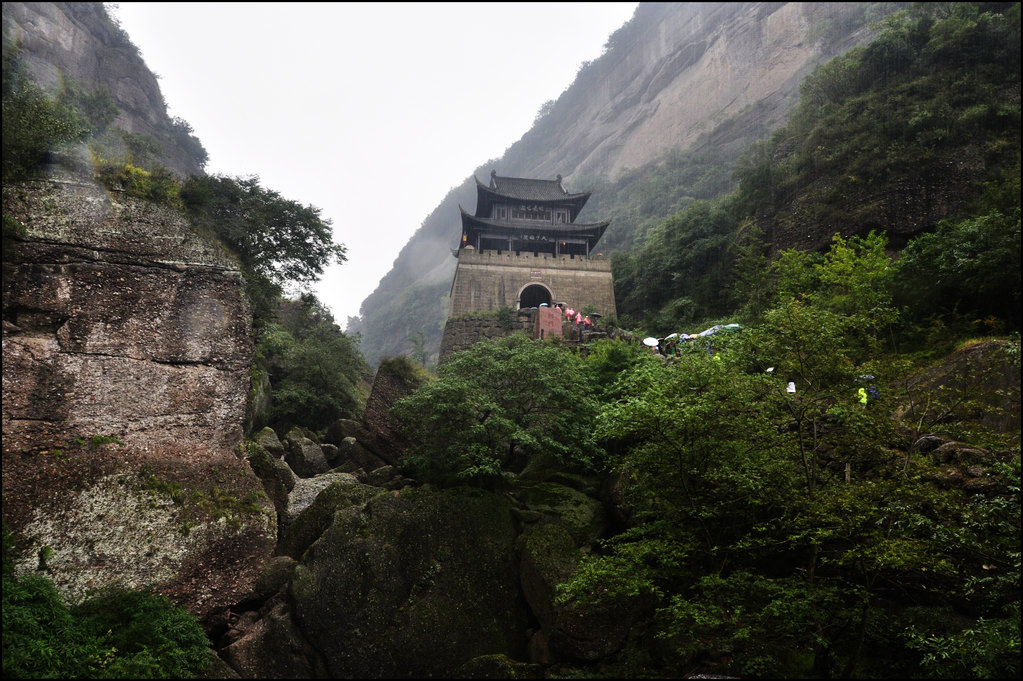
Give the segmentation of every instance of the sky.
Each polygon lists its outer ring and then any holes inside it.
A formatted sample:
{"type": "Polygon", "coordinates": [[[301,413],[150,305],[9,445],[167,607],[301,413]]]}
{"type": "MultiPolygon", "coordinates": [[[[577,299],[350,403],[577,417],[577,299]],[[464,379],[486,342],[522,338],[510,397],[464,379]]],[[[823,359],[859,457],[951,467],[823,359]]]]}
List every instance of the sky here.
{"type": "Polygon", "coordinates": [[[556,98],[572,83],[581,64],[599,57],[610,34],[631,18],[638,3],[137,3],[106,3],[158,78],[170,115],[187,120],[209,154],[207,173],[259,178],[261,185],[301,204],[314,206],[332,223],[335,241],[346,245],[348,262],[328,268],[313,290],[343,328],[391,267],[399,252],[442,199],[484,162],[500,156],[530,128],[542,103],[556,98]]]}

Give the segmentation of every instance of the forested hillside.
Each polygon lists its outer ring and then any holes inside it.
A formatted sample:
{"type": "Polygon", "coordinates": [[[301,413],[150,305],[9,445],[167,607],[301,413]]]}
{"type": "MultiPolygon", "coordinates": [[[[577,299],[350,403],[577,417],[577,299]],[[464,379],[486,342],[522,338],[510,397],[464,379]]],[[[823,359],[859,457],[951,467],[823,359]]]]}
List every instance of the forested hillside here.
{"type": "MultiPolygon", "coordinates": [[[[993,13],[973,4],[950,10],[917,5],[891,19],[875,41],[824,64],[802,83],[800,100],[788,124],[752,147],[735,169],[736,190],[719,199],[698,202],[637,234],[631,249],[615,256],[613,269],[622,321],[663,333],[728,315],[756,313],[766,280],[766,264],[787,248],[819,254],[834,237],[884,236],[888,252],[901,252],[895,286],[897,299],[905,308],[905,325],[932,319],[955,327],[993,315],[1015,330],[1019,325],[1019,24],[1014,5],[993,13]]],[[[667,174],[649,178],[647,188],[668,185],[672,175],[688,186],[687,178],[700,169],[698,153],[662,167],[667,174]]],[[[705,174],[691,186],[701,187],[705,174]]]]}

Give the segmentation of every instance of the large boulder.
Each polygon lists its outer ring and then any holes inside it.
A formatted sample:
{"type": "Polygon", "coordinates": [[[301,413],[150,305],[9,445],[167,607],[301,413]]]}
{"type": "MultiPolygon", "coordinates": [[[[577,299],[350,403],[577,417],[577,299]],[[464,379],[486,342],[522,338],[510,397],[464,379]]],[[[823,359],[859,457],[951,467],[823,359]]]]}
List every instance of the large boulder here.
{"type": "Polygon", "coordinates": [[[300,559],[305,551],[330,525],[336,511],[355,505],[362,504],[377,494],[384,493],[381,489],[356,482],[350,474],[332,475],[320,477],[331,482],[316,495],[314,500],[291,521],[282,531],[278,541],[277,554],[300,559]]]}
{"type": "Polygon", "coordinates": [[[631,630],[649,611],[649,605],[638,598],[622,598],[612,603],[599,606],[564,605],[555,603],[557,586],[571,578],[577,570],[583,555],[576,547],[571,531],[560,521],[544,521],[526,528],[522,538],[521,581],[523,592],[540,625],[540,631],[534,635],[530,648],[532,662],[549,662],[554,659],[582,662],[593,662],[618,652],[627,641],[631,630]]]}
{"type": "Polygon", "coordinates": [[[345,437],[340,442],[334,467],[341,467],[350,466],[354,468],[360,468],[366,471],[374,470],[382,466],[387,465],[384,460],[364,447],[361,442],[354,437],[345,437]]]}
{"type": "Polygon", "coordinates": [[[556,482],[543,482],[520,486],[513,492],[525,509],[562,523],[571,535],[576,546],[582,546],[590,543],[600,536],[606,528],[607,517],[602,502],[578,490],[556,482]]]}
{"type": "Polygon", "coordinates": [[[251,438],[272,456],[278,459],[283,459],[288,451],[278,437],[275,431],[267,426],[262,429],[251,438]]]}
{"type": "Polygon", "coordinates": [[[313,646],[305,638],[294,622],[286,599],[276,597],[268,603],[260,617],[252,619],[243,630],[238,631],[240,637],[221,651],[222,658],[243,678],[279,678],[284,679],[329,678],[324,661],[313,646]]]}
{"type": "Polygon", "coordinates": [[[330,528],[308,550],[290,585],[295,620],[310,643],[325,656],[329,674],[334,677],[452,676],[464,663],[482,655],[502,654],[521,660],[526,648],[527,610],[518,588],[518,569],[514,546],[516,535],[507,498],[477,489],[426,490],[419,488],[382,494],[370,500],[363,509],[352,507],[335,512],[330,528]]]}
{"type": "Polygon", "coordinates": [[[294,489],[296,482],[295,474],[284,460],[273,456],[256,441],[246,443],[247,458],[250,466],[262,483],[265,492],[272,502],[279,517],[287,509],[289,494],[294,489]]]}
{"type": "Polygon", "coordinates": [[[310,507],[321,493],[333,484],[338,483],[344,486],[357,485],[358,482],[354,476],[348,473],[340,472],[330,472],[310,478],[298,478],[288,497],[288,504],[280,520],[281,531],[289,527],[306,509],[310,507]]]}
{"type": "Polygon", "coordinates": [[[396,400],[407,395],[425,383],[428,375],[404,355],[380,362],[366,406],[363,422],[369,436],[362,442],[366,447],[379,456],[388,464],[397,464],[408,444],[400,434],[399,424],[389,412],[396,400]]]}
{"type": "Polygon", "coordinates": [[[318,443],[306,436],[300,430],[294,429],[288,433],[285,439],[286,454],[285,459],[295,473],[300,477],[307,478],[326,472],[330,469],[326,457],[318,443]]]}

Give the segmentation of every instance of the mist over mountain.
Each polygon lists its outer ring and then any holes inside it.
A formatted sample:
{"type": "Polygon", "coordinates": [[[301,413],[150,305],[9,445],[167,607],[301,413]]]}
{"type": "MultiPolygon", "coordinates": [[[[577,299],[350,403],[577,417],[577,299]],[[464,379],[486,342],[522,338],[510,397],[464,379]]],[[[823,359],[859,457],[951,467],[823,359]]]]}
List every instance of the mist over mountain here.
{"type": "Polygon", "coordinates": [[[408,336],[422,333],[435,353],[439,347],[455,260],[451,254],[460,234],[459,204],[471,212],[475,206],[474,175],[484,181],[495,168],[501,175],[551,179],[560,173],[569,191],[597,189],[580,220],[613,218],[600,247],[608,254],[629,244],[643,216],[616,214],[616,203],[606,200],[615,185],[640,169],[664,163],[667,154],[700,150],[716,179],[703,189],[709,198],[730,188],[730,169],[743,151],[781,125],[798,98],[799,83],[819,64],[870,39],[869,24],[894,6],[845,3],[640,3],[632,19],[610,37],[601,58],[581,65],[576,79],[556,100],[543,105],[532,128],[501,157],[483,163],[447,194],[400,251],[391,270],[361,306],[359,318],[348,319],[348,331],[362,333],[362,350],[371,364],[409,350],[408,336]]]}

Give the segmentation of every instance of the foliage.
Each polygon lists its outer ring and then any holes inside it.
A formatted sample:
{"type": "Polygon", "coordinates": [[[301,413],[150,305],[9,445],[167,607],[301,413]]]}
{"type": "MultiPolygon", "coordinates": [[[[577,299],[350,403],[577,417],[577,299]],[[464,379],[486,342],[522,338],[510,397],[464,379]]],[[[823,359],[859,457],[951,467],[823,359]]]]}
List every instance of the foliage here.
{"type": "Polygon", "coordinates": [[[95,162],[99,181],[108,188],[123,191],[129,196],[140,198],[167,205],[174,206],[180,205],[178,182],[170,171],[162,167],[157,167],[149,171],[126,162],[112,161],[97,158],[95,162]]]}
{"type": "Polygon", "coordinates": [[[185,150],[200,169],[205,167],[208,161],[208,153],[200,141],[195,135],[191,125],[186,121],[178,117],[171,118],[172,130],[172,135],[178,146],[185,150]]]}
{"type": "Polygon", "coordinates": [[[903,251],[899,264],[898,297],[917,319],[934,315],[954,318],[960,310],[975,318],[994,315],[1007,319],[1012,327],[1019,327],[1020,293],[1020,214],[1018,204],[1010,215],[995,211],[961,221],[942,220],[934,232],[922,235],[911,241],[903,251]]]}
{"type": "Polygon", "coordinates": [[[664,365],[641,363],[618,379],[615,401],[605,404],[597,418],[597,437],[620,456],[615,466],[624,483],[632,528],[605,543],[562,590],[561,601],[596,604],[618,597],[654,597],[659,603],[658,634],[674,647],[680,667],[702,660],[713,650],[730,650],[729,672],[760,676],[804,676],[908,674],[1011,676],[1018,667],[1019,501],[1012,491],[1018,483],[1019,451],[1007,453],[999,471],[1010,493],[966,499],[934,488],[926,479],[926,466],[906,476],[906,460],[890,456],[888,446],[906,447],[889,420],[890,395],[865,408],[855,401],[857,368],[850,360],[842,316],[809,302],[791,299],[765,315],[764,326],[741,335],[715,358],[696,347],[664,365]],[[892,604],[903,594],[930,594],[925,605],[908,615],[892,604]],[[978,645],[962,659],[949,655],[972,641],[978,645]],[[795,395],[784,391],[788,378],[798,385],[795,395]],[[976,609],[967,617],[960,607],[964,601],[976,609]],[[956,621],[941,613],[943,608],[957,610],[956,621]]]}
{"type": "Polygon", "coordinates": [[[182,609],[173,607],[166,597],[143,591],[114,591],[94,597],[72,610],[72,615],[80,619],[86,631],[96,633],[98,646],[117,653],[104,667],[102,676],[118,678],[184,678],[203,670],[209,661],[209,641],[197,620],[182,609]]]}
{"type": "MultiPolygon", "coordinates": [[[[1005,491],[992,495],[959,496],[936,487],[927,460],[893,452],[909,450],[909,441],[890,418],[911,366],[885,355],[885,326],[899,322],[888,292],[893,272],[882,235],[871,234],[864,238],[836,238],[824,256],[789,250],[762,272],[774,291],[758,325],[720,345],[713,356],[697,345],[667,362],[626,363],[596,420],[596,436],[613,455],[631,520],[629,529],[605,542],[561,589],[560,601],[599,606],[619,598],[652,598],[658,603],[657,634],[674,652],[677,668],[712,660],[713,651],[728,650],[725,670],[745,676],[963,675],[1013,676],[1019,668],[1019,433],[990,463],[1005,491]],[[866,373],[882,387],[880,398],[863,406],[855,397],[866,373]]],[[[961,436],[977,435],[968,425],[979,417],[977,410],[960,400],[940,415],[961,436]]],[[[946,391],[963,396],[961,381],[951,381],[946,391]]],[[[982,386],[986,380],[969,366],[962,369],[982,386]]]]}
{"type": "Polygon", "coordinates": [[[660,364],[656,357],[641,345],[617,339],[600,339],[590,344],[585,360],[585,366],[591,377],[602,401],[612,399],[616,394],[616,383],[618,379],[642,363],[660,364]]]}
{"type": "Polygon", "coordinates": [[[582,360],[570,352],[547,342],[531,340],[519,333],[491,341],[481,342],[469,350],[454,354],[439,367],[438,378],[396,402],[392,410],[413,446],[405,462],[418,476],[441,481],[452,478],[486,484],[494,481],[506,469],[523,467],[533,456],[551,457],[570,469],[595,470],[601,466],[600,450],[593,444],[589,426],[597,407],[592,384],[582,369],[582,360]]]}
{"type": "Polygon", "coordinates": [[[666,333],[678,330],[678,325],[713,316],[723,311],[728,298],[721,287],[730,261],[727,256],[730,236],[736,228],[732,217],[720,204],[697,200],[684,210],[652,228],[638,253],[615,257],[611,262],[617,290],[624,292],[616,302],[623,308],[668,311],[667,315],[648,314],[646,321],[653,333],[666,333]]]}
{"type": "Polygon", "coordinates": [[[161,147],[157,141],[149,136],[137,133],[122,132],[121,136],[128,151],[128,162],[136,166],[148,168],[151,160],[157,157],[161,151],[161,147]]]}
{"type": "Polygon", "coordinates": [[[4,528],[3,607],[3,674],[13,678],[189,678],[201,673],[210,661],[209,641],[197,620],[182,609],[175,607],[164,597],[152,593],[115,590],[96,596],[71,610],[63,603],[50,580],[40,575],[15,576],[12,565],[13,538],[4,528]]]}
{"type": "Polygon", "coordinates": [[[119,109],[114,99],[106,89],[100,88],[91,91],[86,89],[82,84],[70,78],[65,78],[62,83],[61,92],[57,99],[59,103],[74,109],[80,114],[88,126],[90,134],[94,136],[103,133],[116,118],[119,113],[119,109]]]}
{"type": "Polygon", "coordinates": [[[340,418],[356,418],[360,413],[365,401],[360,385],[368,369],[359,351],[358,339],[342,332],[334,322],[331,313],[311,294],[306,294],[296,301],[280,301],[278,320],[263,327],[257,347],[257,363],[267,367],[272,387],[272,404],[269,420],[278,428],[284,430],[291,426],[302,426],[318,430],[340,418]]]}
{"type": "Polygon", "coordinates": [[[321,218],[320,209],[283,198],[278,192],[261,187],[257,177],[236,178],[221,176],[191,176],[181,187],[181,197],[188,212],[196,223],[217,236],[233,249],[247,270],[278,285],[289,283],[305,285],[318,279],[327,265],[346,261],[346,247],[332,242],[331,221],[321,218]]]}
{"type": "Polygon", "coordinates": [[[49,153],[68,143],[84,141],[89,135],[89,126],[78,111],[68,104],[54,101],[22,73],[14,48],[9,49],[5,40],[3,58],[2,114],[2,172],[5,181],[29,178],[37,174],[42,168],[49,153]]]}

